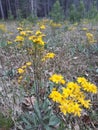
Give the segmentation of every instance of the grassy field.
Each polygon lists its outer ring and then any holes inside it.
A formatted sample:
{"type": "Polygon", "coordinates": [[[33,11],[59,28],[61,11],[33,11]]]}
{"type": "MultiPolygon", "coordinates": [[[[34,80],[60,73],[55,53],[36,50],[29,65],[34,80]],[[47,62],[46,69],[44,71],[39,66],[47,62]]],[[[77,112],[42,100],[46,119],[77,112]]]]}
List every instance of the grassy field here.
{"type": "MultiPolygon", "coordinates": [[[[36,22],[37,23],[32,23],[26,20],[20,21],[6,21],[0,22],[0,130],[6,129],[31,130],[80,130],[97,130],[98,128],[98,70],[98,24],[87,20],[83,20],[82,22],[72,24],[66,20],[62,23],[55,23],[51,20],[47,19],[43,19],[36,22]],[[58,98],[60,93],[63,98],[63,88],[67,88],[69,83],[76,83],[78,81],[78,77],[84,78],[85,80],[86,87],[84,87],[84,83],[80,82],[78,88],[74,88],[73,92],[65,99],[69,102],[67,105],[71,104],[70,109],[74,109],[72,111],[67,108],[62,108],[61,100],[59,101],[55,98],[51,96],[53,91],[59,92],[57,96],[58,98]],[[81,103],[79,98],[83,99],[84,103],[81,103]],[[51,77],[55,74],[58,77],[51,77]],[[78,108],[74,108],[76,103],[77,107],[78,108]],[[82,96],[78,97],[79,93],[82,96]],[[83,86],[80,88],[81,84],[83,86]],[[7,120],[11,120],[10,122],[7,120]]],[[[75,86],[69,85],[73,88],[75,86]]],[[[63,104],[66,104],[64,100],[63,104]]]]}

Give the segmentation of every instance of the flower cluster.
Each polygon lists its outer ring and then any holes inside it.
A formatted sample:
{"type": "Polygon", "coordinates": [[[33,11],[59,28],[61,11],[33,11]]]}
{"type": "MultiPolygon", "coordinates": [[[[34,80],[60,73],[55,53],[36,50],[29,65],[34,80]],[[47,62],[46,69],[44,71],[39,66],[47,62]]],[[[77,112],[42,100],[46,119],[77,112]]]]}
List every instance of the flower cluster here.
{"type": "Polygon", "coordinates": [[[12,41],[8,40],[7,43],[8,44],[12,44],[12,41]]]}
{"type": "Polygon", "coordinates": [[[15,42],[23,42],[24,41],[24,37],[20,36],[17,36],[15,40],[15,42]]]}
{"type": "MultiPolygon", "coordinates": [[[[63,87],[59,90],[58,91],[55,87],[52,91],[49,96],[49,98],[50,98],[56,103],[57,103],[60,110],[64,115],[69,114],[74,114],[74,116],[81,116],[82,109],[85,108],[87,109],[90,108],[91,104],[91,101],[88,99],[87,101],[86,92],[97,93],[97,87],[93,84],[89,82],[83,77],[78,77],[77,80],[77,82],[70,82],[66,83],[66,87],[63,87]]],[[[60,74],[60,76],[54,75],[49,78],[49,79],[55,83],[59,83],[62,79],[63,78],[60,74]]]]}
{"type": "Polygon", "coordinates": [[[26,37],[28,35],[27,32],[28,31],[20,31],[20,35],[26,37]]]}
{"type": "Polygon", "coordinates": [[[97,41],[94,39],[94,35],[91,33],[86,33],[86,36],[89,43],[95,43],[97,41]]]}
{"type": "Polygon", "coordinates": [[[48,59],[53,59],[55,57],[55,53],[47,53],[42,59],[42,61],[46,61],[48,59]]]}
{"type": "Polygon", "coordinates": [[[59,28],[63,25],[62,24],[53,22],[54,21],[50,21],[50,26],[54,28],[59,28]]]}
{"type": "Polygon", "coordinates": [[[45,25],[41,25],[40,28],[42,30],[44,30],[46,28],[45,25]]]}
{"type": "Polygon", "coordinates": [[[80,83],[84,91],[91,92],[92,93],[96,93],[97,91],[97,89],[95,85],[90,82],[89,82],[83,77],[78,77],[77,80],[78,83],[80,83]]]}
{"type": "Polygon", "coordinates": [[[5,32],[6,32],[6,26],[4,24],[0,24],[0,31],[5,32]]]}
{"type": "Polygon", "coordinates": [[[26,68],[27,68],[33,64],[30,62],[26,62],[28,63],[24,63],[26,64],[17,69],[17,71],[20,76],[18,78],[18,83],[20,83],[21,82],[23,78],[23,74],[26,72],[26,68]]]}
{"type": "Polygon", "coordinates": [[[48,19],[43,19],[39,21],[38,22],[37,24],[41,27],[39,28],[43,30],[47,27],[45,26],[50,23],[50,20],[48,19]]]}
{"type": "Polygon", "coordinates": [[[35,35],[30,36],[29,39],[31,41],[36,44],[44,46],[45,42],[43,41],[43,37],[46,35],[44,34],[39,30],[37,31],[36,31],[35,35]]]}
{"type": "Polygon", "coordinates": [[[21,26],[17,28],[17,29],[19,33],[18,37],[17,35],[14,41],[17,42],[19,42],[19,44],[17,44],[17,47],[20,47],[26,44],[23,44],[28,42],[25,42],[29,39],[31,41],[35,44],[39,45],[44,46],[45,42],[43,41],[43,37],[46,35],[42,33],[44,32],[40,32],[46,28],[46,27],[43,23],[41,26],[40,24],[39,30],[38,30],[34,33],[33,31],[29,30],[28,29],[28,28],[25,29],[22,27],[21,26]]]}
{"type": "Polygon", "coordinates": [[[88,28],[82,28],[83,31],[88,31],[88,28]]]}
{"type": "MultiPolygon", "coordinates": [[[[33,32],[33,31],[25,29],[22,27],[18,27],[17,29],[19,33],[18,37],[17,35],[14,41],[16,42],[23,43],[24,42],[26,37],[31,35],[33,32]]],[[[21,43],[20,47],[22,45],[21,43]]],[[[19,44],[18,43],[18,45],[19,45],[19,44]]]]}

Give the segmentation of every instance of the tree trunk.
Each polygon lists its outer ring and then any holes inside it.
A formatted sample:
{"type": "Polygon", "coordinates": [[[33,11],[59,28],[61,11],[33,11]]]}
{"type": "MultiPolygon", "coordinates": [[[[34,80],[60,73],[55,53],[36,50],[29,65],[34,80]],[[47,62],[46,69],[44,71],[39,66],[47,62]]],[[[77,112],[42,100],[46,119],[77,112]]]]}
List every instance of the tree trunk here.
{"type": "Polygon", "coordinates": [[[19,7],[19,1],[17,0],[15,0],[15,7],[16,17],[18,18],[20,14],[18,13],[20,13],[19,10],[20,12],[19,7]]]}
{"type": "Polygon", "coordinates": [[[7,0],[10,13],[12,14],[12,12],[10,2],[11,1],[7,0]]]}
{"type": "Polygon", "coordinates": [[[47,0],[47,11],[49,14],[50,8],[49,0],[47,0]]]}
{"type": "Polygon", "coordinates": [[[0,1],[0,7],[2,19],[4,19],[4,13],[1,0],[0,1]]]}
{"type": "Polygon", "coordinates": [[[34,0],[31,0],[31,14],[34,15],[34,0]]]}
{"type": "Polygon", "coordinates": [[[38,6],[37,8],[38,4],[38,0],[34,0],[33,2],[34,6],[34,15],[37,16],[37,12],[38,6]]]}
{"type": "Polygon", "coordinates": [[[47,14],[47,1],[48,0],[44,1],[43,5],[44,3],[44,15],[46,18],[47,14]]]}

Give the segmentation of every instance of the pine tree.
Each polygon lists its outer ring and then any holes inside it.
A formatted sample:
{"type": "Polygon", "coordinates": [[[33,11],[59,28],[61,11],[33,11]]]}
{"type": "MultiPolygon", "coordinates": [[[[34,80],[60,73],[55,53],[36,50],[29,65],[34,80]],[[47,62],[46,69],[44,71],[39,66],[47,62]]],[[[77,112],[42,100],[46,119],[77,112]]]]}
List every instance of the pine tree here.
{"type": "Polygon", "coordinates": [[[64,15],[62,7],[61,8],[59,0],[55,0],[57,1],[55,2],[52,9],[50,13],[50,17],[52,18],[54,22],[58,22],[63,20],[64,19],[64,15]]]}

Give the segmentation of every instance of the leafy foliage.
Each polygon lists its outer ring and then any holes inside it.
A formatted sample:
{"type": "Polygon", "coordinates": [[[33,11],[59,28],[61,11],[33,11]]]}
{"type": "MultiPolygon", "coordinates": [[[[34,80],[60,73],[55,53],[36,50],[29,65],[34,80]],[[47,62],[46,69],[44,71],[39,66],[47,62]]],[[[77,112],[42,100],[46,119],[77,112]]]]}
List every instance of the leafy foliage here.
{"type": "Polygon", "coordinates": [[[13,125],[14,124],[11,118],[12,117],[5,117],[1,112],[0,114],[0,127],[3,128],[10,129],[13,125]]]}
{"type": "Polygon", "coordinates": [[[34,107],[32,113],[28,114],[30,113],[25,113],[25,114],[21,116],[21,119],[24,125],[24,129],[27,130],[33,130],[31,129],[35,130],[44,129],[48,130],[52,130],[52,128],[55,128],[55,129],[56,130],[56,125],[59,124],[60,120],[58,119],[56,115],[54,115],[52,110],[50,106],[49,108],[50,103],[48,99],[44,99],[46,100],[41,104],[41,102],[39,105],[37,101],[34,105],[34,107]]]}

